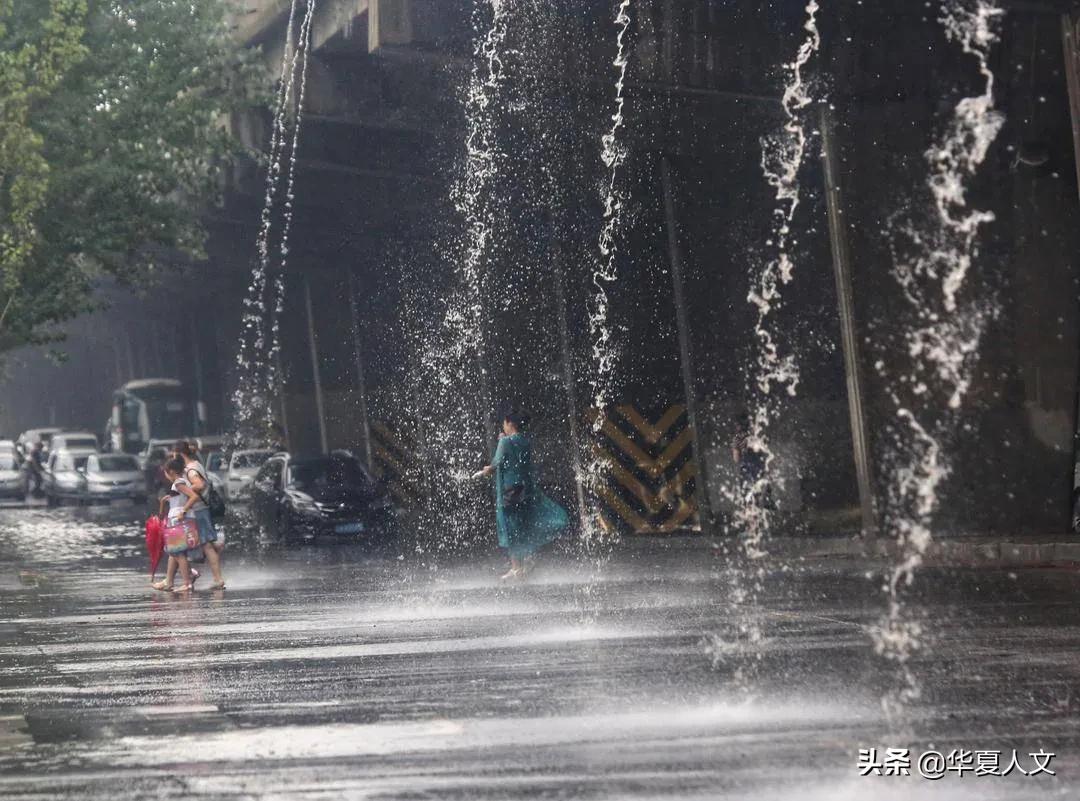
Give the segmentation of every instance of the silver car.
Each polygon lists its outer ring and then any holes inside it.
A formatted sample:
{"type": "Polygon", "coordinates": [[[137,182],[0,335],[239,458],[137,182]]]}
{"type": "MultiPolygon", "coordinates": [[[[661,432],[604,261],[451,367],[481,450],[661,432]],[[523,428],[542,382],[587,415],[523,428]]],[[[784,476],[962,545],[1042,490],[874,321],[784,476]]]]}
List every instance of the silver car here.
{"type": "Polygon", "coordinates": [[[64,451],[74,454],[85,454],[96,453],[100,450],[97,435],[89,432],[75,432],[63,431],[52,435],[50,451],[64,451]]]}
{"type": "Polygon", "coordinates": [[[82,503],[86,498],[86,484],[85,469],[90,455],[53,450],[44,468],[43,489],[48,505],[52,507],[68,501],[82,503]]]}
{"type": "Polygon", "coordinates": [[[25,478],[22,473],[16,452],[12,449],[0,451],[0,498],[15,498],[21,501],[25,499],[27,490],[25,478]]]}
{"type": "Polygon", "coordinates": [[[231,456],[225,478],[226,497],[230,500],[235,500],[250,493],[252,481],[259,470],[275,453],[270,450],[244,450],[234,452],[231,456]]]}
{"type": "Polygon", "coordinates": [[[140,503],[146,499],[145,484],[138,460],[133,456],[125,454],[95,454],[88,457],[85,468],[85,490],[87,501],[121,501],[128,500],[140,503]]]}

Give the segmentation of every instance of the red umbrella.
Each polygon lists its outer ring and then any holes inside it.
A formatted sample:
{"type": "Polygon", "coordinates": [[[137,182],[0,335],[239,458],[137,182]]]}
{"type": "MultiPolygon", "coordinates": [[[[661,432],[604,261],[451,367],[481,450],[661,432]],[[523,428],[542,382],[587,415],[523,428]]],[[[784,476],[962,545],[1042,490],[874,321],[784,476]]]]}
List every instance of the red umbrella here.
{"type": "Polygon", "coordinates": [[[150,558],[151,568],[151,579],[156,574],[156,570],[162,556],[164,547],[163,532],[163,525],[160,518],[156,516],[152,516],[147,519],[145,526],[145,538],[147,550],[150,558]]]}

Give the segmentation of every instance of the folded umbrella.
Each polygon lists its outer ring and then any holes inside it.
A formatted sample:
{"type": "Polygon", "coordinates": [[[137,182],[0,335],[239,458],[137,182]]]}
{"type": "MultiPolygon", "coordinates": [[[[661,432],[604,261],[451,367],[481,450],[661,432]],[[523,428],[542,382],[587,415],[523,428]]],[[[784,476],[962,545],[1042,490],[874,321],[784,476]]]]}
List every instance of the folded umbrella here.
{"type": "Polygon", "coordinates": [[[157,567],[161,559],[164,547],[163,525],[161,519],[156,516],[152,516],[147,519],[145,526],[145,539],[151,567],[151,577],[155,576],[157,567]]]}

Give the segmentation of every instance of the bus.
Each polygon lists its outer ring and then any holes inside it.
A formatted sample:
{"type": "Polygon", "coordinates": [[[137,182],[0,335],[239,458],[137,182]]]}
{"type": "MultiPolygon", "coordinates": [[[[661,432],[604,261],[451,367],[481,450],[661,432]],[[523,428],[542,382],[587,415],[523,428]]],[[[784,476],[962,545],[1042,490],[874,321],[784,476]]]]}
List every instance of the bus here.
{"type": "Polygon", "coordinates": [[[191,395],[180,381],[173,379],[140,379],[128,382],[114,392],[111,413],[106,428],[106,447],[113,452],[140,453],[150,440],[171,440],[201,434],[205,424],[205,405],[191,395]]]}

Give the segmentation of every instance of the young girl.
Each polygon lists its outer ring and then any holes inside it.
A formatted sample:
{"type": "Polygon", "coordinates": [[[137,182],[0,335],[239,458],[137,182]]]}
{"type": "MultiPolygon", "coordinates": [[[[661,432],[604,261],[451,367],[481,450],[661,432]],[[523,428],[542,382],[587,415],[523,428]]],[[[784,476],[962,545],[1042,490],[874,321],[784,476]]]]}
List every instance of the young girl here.
{"type": "MultiPolygon", "coordinates": [[[[192,506],[200,499],[190,484],[183,476],[185,465],[183,458],[175,457],[164,465],[164,472],[170,483],[170,491],[159,500],[159,513],[165,518],[167,504],[168,510],[165,526],[172,526],[187,517],[192,506]]],[[[175,555],[170,555],[165,579],[152,585],[154,589],[163,591],[184,592],[191,590],[194,581],[188,558],[188,552],[175,555]],[[184,583],[180,588],[174,588],[173,582],[178,567],[184,583]]]]}

